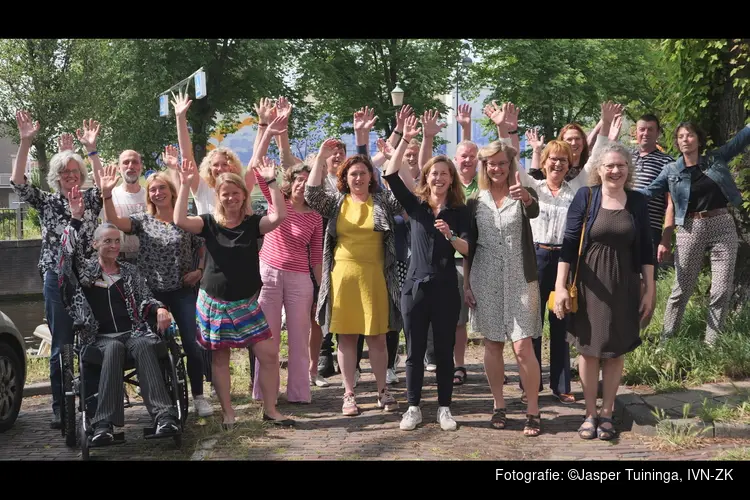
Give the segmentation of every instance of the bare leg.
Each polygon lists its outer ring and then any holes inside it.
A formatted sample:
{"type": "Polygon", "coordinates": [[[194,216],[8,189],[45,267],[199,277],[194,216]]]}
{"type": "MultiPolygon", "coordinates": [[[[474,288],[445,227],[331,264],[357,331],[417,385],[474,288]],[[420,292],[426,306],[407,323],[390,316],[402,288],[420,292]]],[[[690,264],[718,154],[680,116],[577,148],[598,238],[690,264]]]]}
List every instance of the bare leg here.
{"type": "Polygon", "coordinates": [[[513,343],[514,350],[519,367],[519,373],[524,385],[528,399],[527,406],[527,413],[531,415],[539,415],[538,400],[538,391],[540,382],[539,365],[533,346],[532,338],[526,338],[513,343]]]}
{"type": "Polygon", "coordinates": [[[231,405],[231,395],[230,391],[231,385],[229,364],[230,356],[230,349],[212,350],[212,380],[218,396],[222,410],[224,423],[234,423],[235,417],[235,412],[231,405]]]}
{"type": "Polygon", "coordinates": [[[504,360],[503,356],[504,348],[504,343],[492,341],[485,339],[484,360],[485,370],[492,394],[494,402],[494,409],[504,409],[505,405],[503,393],[504,379],[504,360]]]}
{"type": "Polygon", "coordinates": [[[342,334],[338,336],[338,361],[344,381],[345,389],[345,393],[349,393],[354,394],[354,380],[357,362],[357,344],[359,336],[354,334],[342,334]]]}
{"type": "Polygon", "coordinates": [[[252,347],[253,354],[259,362],[260,368],[260,379],[261,389],[263,396],[263,407],[266,415],[274,419],[284,419],[283,415],[276,408],[278,394],[277,389],[279,382],[279,367],[278,350],[276,347],[274,339],[266,339],[256,343],[252,347]]]}
{"type": "Polygon", "coordinates": [[[388,360],[388,356],[386,342],[386,334],[381,335],[370,335],[365,337],[367,342],[370,359],[371,367],[376,379],[377,386],[379,395],[385,389],[386,385],[386,375],[388,360]]]}

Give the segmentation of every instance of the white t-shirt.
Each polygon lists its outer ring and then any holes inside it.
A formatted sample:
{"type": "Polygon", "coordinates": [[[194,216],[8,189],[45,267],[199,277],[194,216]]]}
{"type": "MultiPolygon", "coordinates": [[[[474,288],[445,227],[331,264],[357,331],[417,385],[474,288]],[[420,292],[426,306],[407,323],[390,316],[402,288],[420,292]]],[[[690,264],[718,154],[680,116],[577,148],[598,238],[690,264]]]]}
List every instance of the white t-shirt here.
{"type": "MultiPolygon", "coordinates": [[[[146,191],[141,185],[138,193],[130,193],[124,190],[124,185],[118,185],[112,191],[112,200],[118,217],[124,218],[136,213],[141,213],[146,211],[146,191]]],[[[127,235],[121,232],[121,253],[130,257],[139,252],[139,241],[137,236],[133,235],[127,235]]],[[[104,211],[102,211],[102,220],[104,220],[104,211]]]]}
{"type": "Polygon", "coordinates": [[[216,195],[214,190],[210,188],[206,182],[200,177],[198,188],[196,192],[193,195],[198,215],[209,214],[213,214],[214,209],[216,202],[216,195]]]}

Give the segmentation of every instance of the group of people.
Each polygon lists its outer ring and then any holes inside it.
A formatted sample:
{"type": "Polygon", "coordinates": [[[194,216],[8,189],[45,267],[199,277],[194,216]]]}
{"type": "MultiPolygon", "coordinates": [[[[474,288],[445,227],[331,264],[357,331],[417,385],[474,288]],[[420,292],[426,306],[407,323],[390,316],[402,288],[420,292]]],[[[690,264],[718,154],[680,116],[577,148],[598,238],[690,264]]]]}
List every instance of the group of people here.
{"type": "Polygon", "coordinates": [[[671,251],[674,228],[676,278],[665,316],[664,339],[676,333],[703,263],[704,252],[710,249],[713,274],[706,343],[717,340],[732,290],[738,238],[727,206],[742,201],[727,164],[750,144],[750,126],[717,150],[705,151],[706,137],[694,123],[680,123],[674,137],[680,156],[675,160],[656,148],[661,129],[657,116],[643,114],[636,123],[636,150],[618,142],[624,107],[610,102],[601,104],[601,121],[587,138],[581,126],[569,124],[548,145],[532,129],[526,133],[534,153],[529,171],[519,166],[518,107],[490,103],[483,111],[495,123],[499,139],[481,148],[471,141],[471,109],[463,104],[456,113],[464,134],[453,158],[432,155],[434,138],[444,126],[435,110],[417,117],[409,105],[400,108],[392,134],[371,158],[368,136],[377,119],[369,107],[356,111],[353,120],[357,151],[348,158],[343,141],[327,138],[316,154],[303,160],[293,156],[286,127],[293,107],[286,99],[262,99],[256,106],[258,132],[247,170],[233,151],[222,147],[211,150],[197,167],[186,121],[191,100],[181,93],[173,98],[179,149],[168,145],[161,158],[168,169],[148,176],[145,189],[139,184],[143,163],[137,151],[123,151],[116,166],[103,167],[95,147],[100,125],[91,119],[76,134],[92,164],[94,187],[82,192],[88,169],[67,136],[50,162],[48,193],[31,185],[23,174],[31,143],[40,126],[23,110],[16,114],[21,140],[11,183],[21,199],[40,211],[43,244],[38,268],[44,278],[45,311],[52,334],[53,427],[60,427],[61,381],[56,356],[77,330],[82,342],[103,350],[93,440],[113,440],[113,426],[123,426],[122,368],[126,350],[136,359],[144,400],[160,432],[176,432],[175,411],[157,372],[153,344],[174,319],[182,340],[196,413],[205,418],[214,412],[203,392],[204,375],[217,392],[225,428],[234,427],[229,360],[231,348],[249,349],[255,365],[251,392],[263,405],[263,420],[282,425],[295,425],[278,411],[280,338],[284,314],[289,348],[286,400],[292,403],[311,403],[311,386],[328,387],[327,377],[340,370],[343,380],[343,415],[360,414],[355,392],[365,340],[377,389],[376,405],[389,413],[400,408],[388,386],[399,381],[395,373],[400,330],[405,333],[407,404],[399,428],[412,431],[423,421],[420,407],[425,368],[436,370],[438,393],[437,420],[444,431],[458,428],[450,409],[453,389],[467,380],[464,364],[468,324],[485,338],[484,366],[494,400],[490,426],[506,428],[504,345],[512,342],[527,410],[523,434],[536,437],[543,431],[540,413],[542,327],[546,315],[550,324],[550,389],[563,405],[576,402],[571,386],[569,344],[580,354],[580,371],[586,408],[580,438],[610,440],[616,435],[611,416],[626,354],[640,346],[640,333],[655,307],[655,266],[671,251]],[[249,197],[256,184],[269,204],[266,216],[254,215],[249,197]],[[265,156],[273,140],[280,150],[280,167],[265,156]],[[600,368],[604,376],[601,411],[596,406],[600,368]],[[199,215],[187,213],[191,193],[199,215]]]}

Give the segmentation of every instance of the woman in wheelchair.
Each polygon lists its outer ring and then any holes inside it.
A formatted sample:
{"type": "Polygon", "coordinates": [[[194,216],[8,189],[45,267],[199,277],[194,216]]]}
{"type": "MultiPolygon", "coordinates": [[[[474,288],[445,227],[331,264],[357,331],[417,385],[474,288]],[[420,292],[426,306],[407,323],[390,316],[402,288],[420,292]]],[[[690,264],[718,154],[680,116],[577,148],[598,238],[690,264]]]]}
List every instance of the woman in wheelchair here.
{"type": "Polygon", "coordinates": [[[84,207],[80,192],[76,186],[69,195],[71,219],[63,234],[61,258],[59,264],[60,285],[63,302],[73,319],[80,342],[85,348],[96,347],[102,352],[102,363],[98,391],[98,406],[91,423],[94,431],[91,443],[99,445],[111,443],[114,439],[113,426],[124,427],[123,378],[127,350],[134,359],[143,398],[150,415],[155,419],[155,434],[164,436],[178,433],[177,411],[165,385],[154,346],[160,341],[149,325],[156,323],[159,332],[165,332],[172,323],[169,313],[162,303],[154,299],[143,278],[134,265],[116,261],[120,248],[120,231],[113,225],[105,222],[95,230],[93,245],[97,255],[88,260],[83,257],[83,239],[78,238],[84,207]]]}

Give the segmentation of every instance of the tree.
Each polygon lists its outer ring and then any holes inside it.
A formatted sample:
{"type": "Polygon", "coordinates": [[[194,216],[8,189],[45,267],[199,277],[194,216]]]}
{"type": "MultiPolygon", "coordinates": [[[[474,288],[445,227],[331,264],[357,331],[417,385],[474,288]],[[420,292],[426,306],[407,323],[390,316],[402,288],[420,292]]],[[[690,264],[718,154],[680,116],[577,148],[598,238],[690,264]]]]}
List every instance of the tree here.
{"type": "Polygon", "coordinates": [[[83,45],[81,40],[57,39],[6,39],[0,41],[0,120],[18,141],[15,117],[16,110],[25,109],[40,123],[41,128],[33,143],[33,154],[39,165],[41,185],[44,189],[48,189],[46,178],[49,158],[57,150],[55,139],[64,131],[63,122],[70,116],[71,112],[84,98],[92,83],[91,73],[86,71],[88,60],[82,56],[83,45]]]}
{"type": "Polygon", "coordinates": [[[352,133],[351,121],[354,111],[365,106],[372,107],[379,118],[374,127],[388,136],[395,125],[395,116],[397,109],[393,106],[390,93],[398,82],[405,92],[404,103],[410,104],[420,116],[426,109],[438,109],[444,116],[448,109],[438,96],[451,93],[461,59],[468,49],[468,44],[459,40],[400,40],[394,39],[378,40],[364,39],[346,40],[308,40],[299,40],[295,43],[297,83],[300,92],[306,91],[312,115],[323,116],[326,130],[331,134],[352,133]]]}
{"type": "MultiPolygon", "coordinates": [[[[750,115],[750,39],[721,39],[715,40],[693,39],[667,39],[662,42],[662,59],[665,77],[662,83],[662,90],[656,102],[661,109],[667,137],[673,137],[674,130],[680,122],[688,120],[694,121],[708,133],[710,145],[723,145],[746,124],[750,115]]],[[[731,164],[736,174],[735,178],[744,198],[744,210],[734,210],[733,214],[741,241],[736,264],[734,304],[740,306],[750,300],[750,219],[747,212],[750,208],[750,152],[746,152],[731,164]]],[[[673,154],[677,154],[672,140],[667,140],[673,154]]]]}
{"type": "Polygon", "coordinates": [[[487,101],[512,102],[521,108],[521,121],[524,127],[541,127],[542,133],[548,140],[554,137],[565,124],[575,122],[592,126],[598,117],[601,101],[613,100],[626,105],[630,109],[649,106],[655,95],[655,83],[652,77],[656,70],[655,61],[659,53],[655,42],[647,40],[541,39],[472,39],[474,51],[482,59],[471,66],[467,91],[488,87],[494,90],[487,101]]]}

